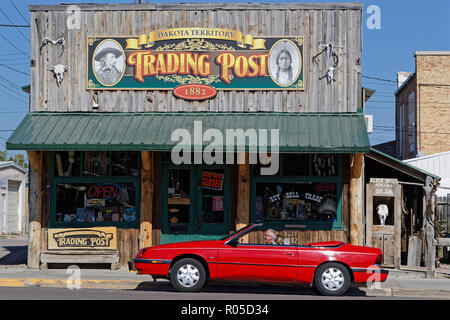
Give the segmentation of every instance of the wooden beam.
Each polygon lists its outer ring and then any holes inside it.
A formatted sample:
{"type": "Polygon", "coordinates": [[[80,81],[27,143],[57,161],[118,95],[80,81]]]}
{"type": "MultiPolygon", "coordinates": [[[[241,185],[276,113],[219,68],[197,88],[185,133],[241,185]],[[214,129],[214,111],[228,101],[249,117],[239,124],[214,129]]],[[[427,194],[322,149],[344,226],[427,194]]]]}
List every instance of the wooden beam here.
{"type": "Polygon", "coordinates": [[[363,154],[353,154],[351,158],[350,169],[350,242],[355,245],[363,245],[363,188],[362,190],[363,182],[363,178],[364,158],[363,154]]]}
{"type": "MultiPolygon", "coordinates": [[[[232,11],[253,10],[362,10],[362,4],[353,2],[346,3],[294,3],[280,4],[258,3],[195,3],[173,4],[169,3],[153,4],[148,3],[144,4],[77,4],[76,6],[82,11],[189,11],[212,10],[232,11]]],[[[28,9],[32,12],[39,11],[66,11],[71,4],[64,4],[62,5],[30,5],[28,9]]]]}
{"type": "Polygon", "coordinates": [[[139,245],[139,249],[146,247],[152,246],[153,212],[154,188],[154,152],[146,151],[141,151],[141,158],[142,162],[141,171],[141,189],[140,212],[140,222],[139,245]]]}
{"type": "Polygon", "coordinates": [[[402,210],[401,206],[402,196],[402,186],[398,184],[395,188],[394,215],[395,213],[394,220],[394,268],[400,269],[401,264],[401,222],[402,210]]]}
{"type": "Polygon", "coordinates": [[[42,200],[43,188],[42,184],[43,162],[43,154],[39,151],[27,151],[30,165],[29,178],[29,229],[28,252],[27,264],[29,269],[39,269],[40,265],[41,230],[42,220],[42,200]]]}
{"type": "Polygon", "coordinates": [[[450,247],[450,238],[438,238],[436,242],[436,245],[439,246],[446,246],[450,247]]]}
{"type": "Polygon", "coordinates": [[[368,246],[372,247],[373,245],[373,239],[372,235],[373,225],[373,189],[371,184],[370,183],[366,185],[366,241],[365,245],[368,246]]]}
{"type": "Polygon", "coordinates": [[[245,164],[238,164],[238,177],[237,181],[238,185],[237,204],[236,229],[237,230],[249,224],[250,220],[250,170],[249,157],[247,153],[240,156],[245,158],[245,164]]]}

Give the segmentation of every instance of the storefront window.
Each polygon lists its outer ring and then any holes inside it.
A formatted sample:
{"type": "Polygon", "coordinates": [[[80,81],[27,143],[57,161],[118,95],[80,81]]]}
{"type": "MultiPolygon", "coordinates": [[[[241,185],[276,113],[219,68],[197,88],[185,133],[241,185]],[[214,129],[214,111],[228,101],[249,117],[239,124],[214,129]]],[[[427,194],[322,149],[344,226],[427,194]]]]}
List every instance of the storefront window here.
{"type": "Polygon", "coordinates": [[[224,223],[224,188],[223,184],[224,180],[224,169],[219,170],[213,170],[203,171],[202,176],[202,218],[201,216],[202,223],[224,223]]]}
{"type": "Polygon", "coordinates": [[[342,227],[341,210],[340,206],[341,188],[340,156],[335,154],[280,154],[280,175],[268,176],[259,175],[253,169],[252,186],[252,219],[256,222],[263,222],[266,227],[277,228],[324,229],[332,229],[336,230],[342,227]]]}
{"type": "Polygon", "coordinates": [[[54,164],[52,183],[51,216],[52,226],[66,226],[80,227],[106,225],[126,226],[130,227],[139,225],[140,178],[139,167],[140,156],[138,152],[116,152],[103,151],[99,152],[55,152],[53,160],[54,164]]]}
{"type": "Polygon", "coordinates": [[[110,173],[108,171],[110,163],[109,152],[105,151],[99,152],[85,152],[83,162],[83,176],[92,176],[99,177],[106,176],[110,173]]]}
{"type": "Polygon", "coordinates": [[[112,152],[111,159],[112,157],[112,176],[139,176],[139,171],[138,162],[139,160],[138,153],[134,152],[112,152]]]}
{"type": "Polygon", "coordinates": [[[256,183],[256,220],[289,220],[312,221],[322,221],[335,222],[337,218],[337,197],[336,192],[337,188],[336,183],[256,183]]]}
{"type": "Polygon", "coordinates": [[[186,169],[172,169],[168,171],[168,220],[169,230],[172,232],[186,232],[188,229],[190,221],[190,209],[191,205],[190,192],[190,171],[186,169]]]}
{"type": "Polygon", "coordinates": [[[314,154],[312,162],[312,168],[313,176],[337,176],[339,171],[338,162],[338,155],[332,154],[314,154]]]}
{"type": "Polygon", "coordinates": [[[71,177],[80,176],[80,165],[81,153],[73,151],[66,151],[60,152],[55,153],[55,162],[54,171],[56,176],[63,177],[71,177]]]}
{"type": "Polygon", "coordinates": [[[134,222],[138,219],[136,207],[136,185],[133,183],[76,183],[72,184],[57,184],[56,189],[56,222],[59,223],[63,222],[75,225],[82,223],[107,222],[134,222]]]}
{"type": "Polygon", "coordinates": [[[309,154],[284,154],[282,157],[282,161],[283,175],[304,176],[309,176],[309,154]]]}

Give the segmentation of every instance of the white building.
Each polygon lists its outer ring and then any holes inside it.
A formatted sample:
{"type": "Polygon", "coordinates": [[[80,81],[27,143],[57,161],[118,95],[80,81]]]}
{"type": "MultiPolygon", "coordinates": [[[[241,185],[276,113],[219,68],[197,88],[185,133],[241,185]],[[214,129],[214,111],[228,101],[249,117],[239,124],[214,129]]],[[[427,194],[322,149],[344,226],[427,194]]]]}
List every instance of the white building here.
{"type": "Polygon", "coordinates": [[[437,190],[437,197],[444,197],[450,194],[450,151],[446,152],[438,153],[406,160],[404,162],[436,175],[441,178],[439,187],[437,190]]]}
{"type": "Polygon", "coordinates": [[[27,192],[28,172],[27,170],[17,165],[11,161],[6,162],[0,162],[0,234],[18,234],[27,232],[27,226],[28,216],[26,203],[27,199],[26,192],[27,192]]]}
{"type": "Polygon", "coordinates": [[[446,226],[446,233],[450,235],[450,195],[450,171],[450,151],[439,153],[406,160],[404,162],[436,175],[441,178],[439,186],[436,193],[438,206],[440,214],[440,221],[442,225],[446,226]]]}

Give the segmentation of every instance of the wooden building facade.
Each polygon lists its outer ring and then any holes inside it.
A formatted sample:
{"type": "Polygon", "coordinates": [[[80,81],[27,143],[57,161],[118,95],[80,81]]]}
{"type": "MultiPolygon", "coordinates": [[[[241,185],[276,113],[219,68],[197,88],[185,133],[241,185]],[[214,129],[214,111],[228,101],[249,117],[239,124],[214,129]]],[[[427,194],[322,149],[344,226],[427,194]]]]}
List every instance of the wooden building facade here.
{"type": "Polygon", "coordinates": [[[99,229],[95,236],[107,242],[109,227],[114,229],[116,255],[111,260],[107,253],[108,246],[101,246],[104,260],[85,258],[85,262],[109,262],[124,268],[141,247],[182,240],[219,238],[249,223],[260,222],[299,243],[333,240],[363,244],[363,156],[370,148],[361,105],[362,4],[358,3],[336,4],[144,4],[102,5],[92,4],[44,6],[31,5],[31,74],[30,111],[6,144],[9,149],[28,150],[30,165],[30,238],[28,266],[36,269],[42,264],[65,260],[70,255],[79,259],[98,249],[91,243],[70,246],[71,231],[99,229]],[[202,123],[202,135],[210,128],[225,134],[229,129],[241,130],[248,139],[251,131],[276,130],[279,139],[266,144],[270,157],[278,156],[278,170],[272,175],[261,175],[262,163],[254,162],[252,148],[232,149],[231,161],[210,163],[196,157],[197,153],[208,149],[208,139],[193,144],[192,162],[176,163],[172,155],[177,143],[172,138],[177,129],[184,129],[194,137],[197,123],[202,123]],[[291,48],[289,60],[295,76],[285,83],[277,78],[282,48],[291,48]],[[201,85],[215,93],[208,98],[189,97],[201,85]],[[115,70],[104,68],[106,52],[115,54],[115,70]],[[70,244],[69,254],[63,254],[53,247],[53,242],[70,244]],[[168,58],[181,59],[177,71],[169,71],[174,68],[168,58]],[[111,80],[116,72],[119,78],[110,82],[100,74],[106,70],[111,80]],[[211,64],[200,65],[201,56],[211,64]],[[145,65],[138,69],[141,57],[145,65]],[[220,75],[207,75],[208,70],[220,75]]]}

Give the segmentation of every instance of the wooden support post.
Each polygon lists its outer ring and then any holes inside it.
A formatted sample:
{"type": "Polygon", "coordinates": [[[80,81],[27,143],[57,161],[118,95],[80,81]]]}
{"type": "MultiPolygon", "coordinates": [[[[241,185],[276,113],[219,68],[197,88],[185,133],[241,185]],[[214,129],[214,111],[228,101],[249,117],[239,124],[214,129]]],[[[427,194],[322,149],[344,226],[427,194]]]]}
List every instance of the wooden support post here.
{"type": "Polygon", "coordinates": [[[402,186],[400,185],[395,186],[394,215],[394,268],[399,269],[401,264],[401,222],[402,210],[401,206],[402,196],[402,186]]]}
{"type": "Polygon", "coordinates": [[[29,269],[39,269],[40,264],[41,242],[42,209],[42,198],[43,188],[42,184],[43,160],[43,154],[39,151],[28,151],[28,156],[30,165],[29,182],[29,229],[28,252],[27,265],[29,269]]]}
{"type": "Polygon", "coordinates": [[[237,230],[249,224],[250,220],[250,167],[248,154],[240,154],[241,157],[245,157],[245,164],[238,164],[238,183],[237,206],[236,229],[237,230]]]}
{"type": "Polygon", "coordinates": [[[372,183],[371,185],[370,183],[366,185],[366,241],[365,245],[368,246],[373,247],[373,239],[372,235],[373,229],[373,190],[372,183]]]}
{"type": "Polygon", "coordinates": [[[435,245],[436,243],[435,239],[435,235],[433,223],[435,220],[435,206],[433,205],[435,198],[436,184],[437,183],[427,176],[424,189],[425,191],[424,216],[424,257],[425,265],[427,268],[427,278],[434,278],[435,274],[435,263],[436,249],[435,245]]]}
{"type": "Polygon", "coordinates": [[[351,156],[350,171],[350,242],[355,245],[363,245],[363,178],[364,158],[363,154],[354,154],[351,156]]]}
{"type": "Polygon", "coordinates": [[[141,189],[140,212],[140,222],[139,245],[139,250],[145,247],[152,246],[152,233],[153,211],[154,189],[154,152],[146,151],[142,151],[141,154],[142,165],[141,166],[141,189]]]}
{"type": "Polygon", "coordinates": [[[435,274],[435,265],[436,249],[434,241],[435,241],[434,236],[434,228],[429,221],[427,221],[425,227],[424,231],[425,247],[425,264],[427,268],[427,278],[434,278],[435,274]]]}

